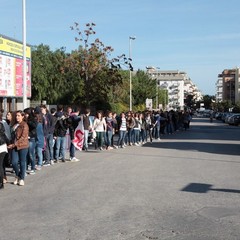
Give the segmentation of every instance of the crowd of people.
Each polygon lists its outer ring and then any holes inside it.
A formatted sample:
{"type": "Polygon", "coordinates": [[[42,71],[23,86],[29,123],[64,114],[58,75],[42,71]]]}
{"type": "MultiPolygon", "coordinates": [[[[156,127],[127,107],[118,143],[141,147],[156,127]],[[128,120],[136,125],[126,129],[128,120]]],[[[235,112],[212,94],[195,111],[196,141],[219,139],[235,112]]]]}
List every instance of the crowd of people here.
{"type": "Polygon", "coordinates": [[[127,146],[140,146],[155,139],[159,141],[162,134],[172,134],[177,131],[182,130],[188,130],[191,119],[191,114],[187,111],[167,111],[123,112],[119,115],[110,111],[104,112],[98,110],[95,116],[91,116],[91,112],[88,108],[81,112],[79,108],[74,110],[69,106],[64,112],[64,107],[60,105],[56,108],[52,108],[48,110],[46,105],[42,105],[35,108],[27,108],[22,111],[8,112],[3,119],[3,112],[0,112],[0,189],[4,189],[4,184],[8,181],[6,173],[6,166],[11,166],[13,174],[15,174],[14,185],[24,186],[24,181],[27,174],[33,175],[43,167],[66,161],[66,149],[69,149],[69,161],[76,162],[80,160],[75,157],[76,148],[74,142],[76,129],[81,121],[83,128],[83,143],[82,150],[88,151],[90,143],[94,142],[94,148],[99,151],[123,148],[127,146]],[[70,141],[66,140],[70,137],[70,141]]]}

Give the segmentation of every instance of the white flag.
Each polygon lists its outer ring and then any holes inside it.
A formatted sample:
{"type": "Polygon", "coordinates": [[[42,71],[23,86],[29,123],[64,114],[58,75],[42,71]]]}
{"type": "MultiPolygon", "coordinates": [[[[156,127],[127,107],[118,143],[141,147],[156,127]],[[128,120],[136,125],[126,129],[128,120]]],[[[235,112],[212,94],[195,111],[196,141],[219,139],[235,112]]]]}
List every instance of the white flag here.
{"type": "Polygon", "coordinates": [[[73,145],[79,150],[81,151],[83,147],[84,139],[84,132],[83,121],[81,120],[78,125],[76,129],[75,130],[74,135],[74,139],[72,141],[73,145]]]}

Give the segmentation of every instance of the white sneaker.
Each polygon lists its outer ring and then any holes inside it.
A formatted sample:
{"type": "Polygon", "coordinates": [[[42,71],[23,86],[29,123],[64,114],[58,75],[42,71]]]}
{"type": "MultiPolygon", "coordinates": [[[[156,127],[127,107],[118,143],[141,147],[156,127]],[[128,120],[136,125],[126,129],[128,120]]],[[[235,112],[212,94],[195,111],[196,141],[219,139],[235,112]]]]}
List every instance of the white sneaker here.
{"type": "Polygon", "coordinates": [[[17,185],[19,180],[18,177],[15,177],[15,179],[13,183],[15,185],[17,185]]]}
{"type": "Polygon", "coordinates": [[[51,160],[50,163],[52,165],[54,165],[54,160],[51,160]]]}
{"type": "Polygon", "coordinates": [[[72,162],[76,162],[81,161],[75,157],[71,157],[70,160],[72,162]]]}
{"type": "Polygon", "coordinates": [[[24,180],[21,179],[19,182],[19,186],[24,186],[24,180]]]}
{"type": "Polygon", "coordinates": [[[33,170],[29,171],[28,172],[29,175],[34,175],[35,173],[35,171],[33,170]]]}

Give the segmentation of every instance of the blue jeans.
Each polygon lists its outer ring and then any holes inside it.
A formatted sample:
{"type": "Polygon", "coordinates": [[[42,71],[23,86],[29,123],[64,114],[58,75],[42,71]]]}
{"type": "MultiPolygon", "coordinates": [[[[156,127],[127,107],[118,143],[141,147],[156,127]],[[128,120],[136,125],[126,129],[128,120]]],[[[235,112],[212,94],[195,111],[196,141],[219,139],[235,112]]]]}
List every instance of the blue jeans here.
{"type": "Polygon", "coordinates": [[[106,143],[107,147],[111,146],[111,144],[113,133],[112,131],[107,131],[106,134],[106,143]]]}
{"type": "Polygon", "coordinates": [[[157,140],[160,136],[160,125],[156,125],[154,128],[154,136],[157,140]]]}
{"type": "Polygon", "coordinates": [[[124,144],[125,137],[126,133],[126,131],[120,130],[119,133],[119,138],[117,144],[119,146],[123,146],[124,144]]]}
{"type": "Polygon", "coordinates": [[[138,143],[140,139],[140,130],[138,129],[134,129],[134,143],[138,143]]]}
{"type": "Polygon", "coordinates": [[[134,138],[133,137],[134,133],[134,129],[132,128],[130,129],[128,129],[128,142],[129,144],[133,143],[134,138]]]}
{"type": "Polygon", "coordinates": [[[52,161],[53,159],[53,134],[49,134],[45,137],[46,143],[45,153],[46,163],[49,163],[51,159],[52,161]]]}
{"type": "Polygon", "coordinates": [[[35,170],[35,151],[36,143],[35,138],[30,138],[29,141],[28,157],[28,164],[31,164],[31,170],[35,170]]]}
{"type": "Polygon", "coordinates": [[[141,129],[140,132],[140,141],[145,142],[146,138],[146,130],[145,129],[141,129]]]}
{"type": "Polygon", "coordinates": [[[89,130],[84,130],[84,149],[87,150],[88,148],[88,140],[89,130]]]}
{"type": "Polygon", "coordinates": [[[65,150],[66,138],[65,136],[63,137],[57,137],[56,140],[56,153],[55,151],[56,156],[56,160],[59,160],[60,155],[62,158],[62,160],[65,160],[65,150]]]}
{"type": "Polygon", "coordinates": [[[69,148],[70,154],[71,159],[72,158],[75,157],[75,147],[73,143],[71,141],[70,146],[70,150],[69,148]]]}
{"type": "Polygon", "coordinates": [[[15,147],[12,151],[12,163],[13,169],[15,172],[16,176],[23,180],[25,179],[26,169],[26,162],[28,150],[28,148],[17,150],[15,147]],[[20,170],[18,165],[18,164],[20,165],[20,170]]]}
{"type": "Polygon", "coordinates": [[[96,140],[97,146],[98,148],[102,148],[103,146],[103,144],[104,132],[96,132],[96,140]]]}
{"type": "Polygon", "coordinates": [[[38,160],[37,164],[38,166],[42,166],[43,164],[43,148],[41,147],[36,146],[36,153],[38,160]]]}

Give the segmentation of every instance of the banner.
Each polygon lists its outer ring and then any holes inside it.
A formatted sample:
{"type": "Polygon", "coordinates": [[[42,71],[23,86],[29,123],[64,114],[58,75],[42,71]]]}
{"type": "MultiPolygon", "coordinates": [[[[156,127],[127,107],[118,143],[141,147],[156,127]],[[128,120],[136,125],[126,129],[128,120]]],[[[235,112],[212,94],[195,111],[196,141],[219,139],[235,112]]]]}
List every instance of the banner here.
{"type": "MultiPolygon", "coordinates": [[[[23,97],[23,46],[20,42],[12,40],[0,35],[0,97],[23,97]]],[[[28,45],[26,48],[26,59],[27,63],[26,76],[26,94],[29,99],[31,96],[31,49],[28,45]]]]}
{"type": "Polygon", "coordinates": [[[74,135],[74,139],[72,141],[73,145],[79,150],[81,151],[83,147],[84,141],[84,132],[83,121],[81,120],[78,125],[76,129],[75,130],[74,135]]]}

